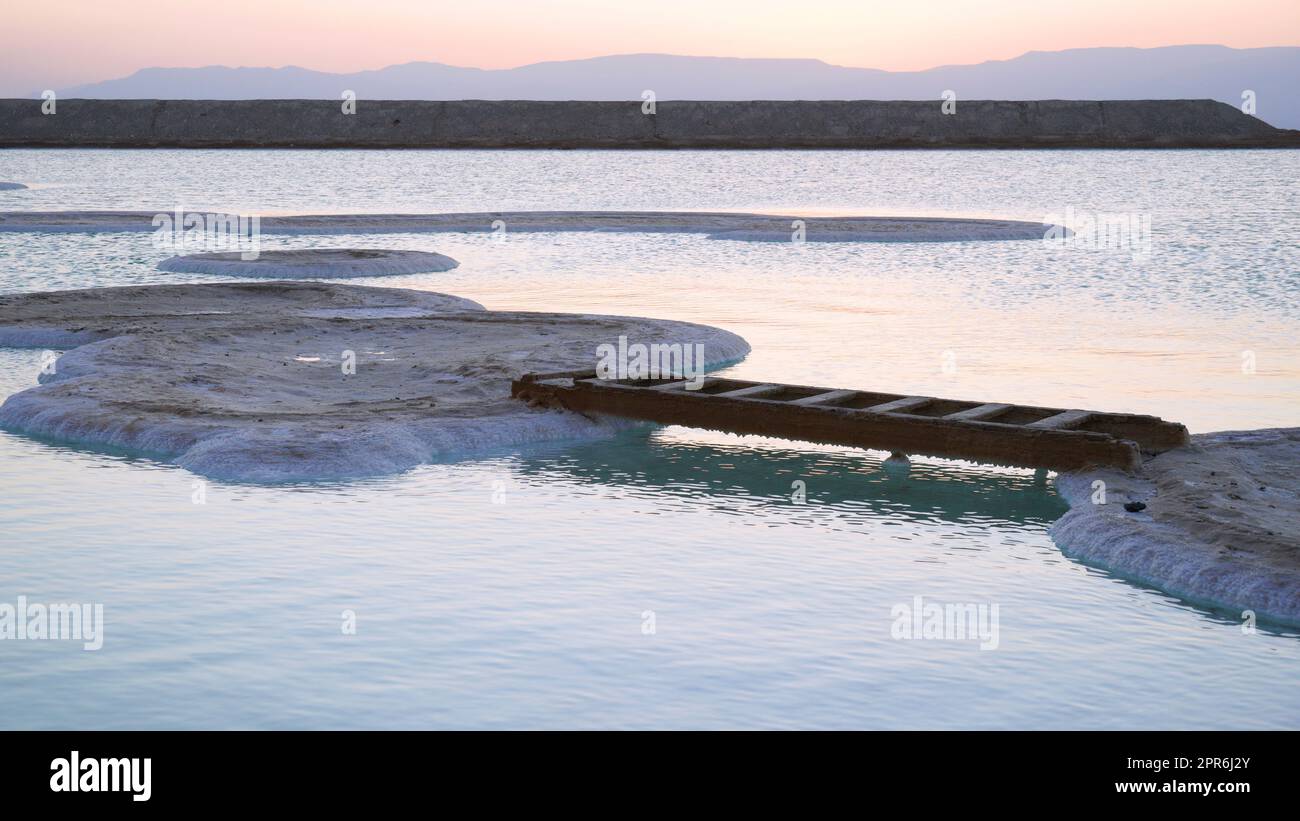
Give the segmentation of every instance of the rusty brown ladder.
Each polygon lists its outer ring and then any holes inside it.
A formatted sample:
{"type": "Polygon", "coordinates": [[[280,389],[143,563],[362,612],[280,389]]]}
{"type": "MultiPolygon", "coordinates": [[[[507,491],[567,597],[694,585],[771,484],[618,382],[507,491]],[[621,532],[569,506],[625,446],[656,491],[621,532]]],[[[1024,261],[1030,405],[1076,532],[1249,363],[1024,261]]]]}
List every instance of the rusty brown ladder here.
{"type": "Polygon", "coordinates": [[[631,418],[659,423],[1004,465],[1067,471],[1103,465],[1133,471],[1140,467],[1143,454],[1156,454],[1188,443],[1186,427],[1152,416],[962,400],[707,377],[693,382],[678,379],[612,380],[597,379],[594,370],[526,375],[512,382],[512,396],[533,406],[631,418]]]}

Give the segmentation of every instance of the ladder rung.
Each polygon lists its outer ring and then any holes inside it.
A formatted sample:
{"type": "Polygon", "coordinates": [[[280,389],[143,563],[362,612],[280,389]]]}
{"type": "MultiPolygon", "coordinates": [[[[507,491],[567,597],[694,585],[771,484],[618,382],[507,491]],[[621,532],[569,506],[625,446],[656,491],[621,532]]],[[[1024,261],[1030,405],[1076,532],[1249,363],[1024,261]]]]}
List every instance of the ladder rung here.
{"type": "Polygon", "coordinates": [[[1078,410],[1069,410],[1031,423],[1026,427],[1060,430],[1072,429],[1082,424],[1093,416],[1093,412],[1078,410]]]}
{"type": "Polygon", "coordinates": [[[825,392],[794,400],[789,403],[795,405],[818,405],[832,403],[856,395],[860,391],[852,390],[831,390],[825,392]]]}
{"type": "Polygon", "coordinates": [[[729,398],[757,398],[767,394],[776,393],[783,389],[787,386],[774,384],[761,384],[714,394],[714,396],[729,398]]]}
{"type": "Polygon", "coordinates": [[[942,417],[947,420],[964,421],[973,421],[991,418],[1006,412],[1014,406],[1010,404],[1000,403],[987,403],[981,405],[952,413],[942,417]]]}
{"type": "Polygon", "coordinates": [[[933,398],[927,397],[912,396],[899,399],[888,402],[865,409],[870,412],[884,413],[893,412],[900,412],[917,409],[933,402],[933,398]]]}
{"type": "Polygon", "coordinates": [[[690,384],[694,384],[696,380],[679,380],[676,381],[650,387],[648,390],[657,391],[670,391],[683,389],[690,384]]]}

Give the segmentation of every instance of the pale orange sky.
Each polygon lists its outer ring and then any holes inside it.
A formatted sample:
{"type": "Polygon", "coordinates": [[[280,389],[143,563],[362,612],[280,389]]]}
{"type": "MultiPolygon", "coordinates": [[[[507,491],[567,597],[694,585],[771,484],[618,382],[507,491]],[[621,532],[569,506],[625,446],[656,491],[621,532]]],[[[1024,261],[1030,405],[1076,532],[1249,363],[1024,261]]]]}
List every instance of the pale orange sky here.
{"type": "Polygon", "coordinates": [[[1156,46],[1198,43],[1246,47],[1300,45],[1300,0],[1094,0],[1054,3],[1037,0],[802,0],[549,0],[136,0],[45,0],[8,4],[3,12],[5,49],[0,53],[0,94],[14,94],[124,76],[142,67],[224,65],[272,66],[295,65],[327,71],[354,71],[421,59],[491,69],[542,61],[641,52],[720,56],[817,58],[840,65],[903,70],[1014,57],[1026,51],[1098,46],[1156,46]]]}

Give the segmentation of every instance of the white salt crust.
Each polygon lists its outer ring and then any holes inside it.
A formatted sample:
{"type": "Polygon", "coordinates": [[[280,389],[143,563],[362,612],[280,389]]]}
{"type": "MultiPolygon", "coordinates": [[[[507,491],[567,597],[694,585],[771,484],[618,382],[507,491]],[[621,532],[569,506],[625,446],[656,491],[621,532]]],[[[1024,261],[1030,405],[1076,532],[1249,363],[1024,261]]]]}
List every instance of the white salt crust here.
{"type": "Polygon", "coordinates": [[[243,259],[240,252],[214,252],[170,257],[157,265],[159,271],[270,278],[345,278],[441,272],[456,268],[459,262],[445,255],[432,252],[386,249],[279,249],[259,251],[255,259],[243,259]]]}
{"type": "Polygon", "coordinates": [[[1300,428],[1213,433],[1193,436],[1191,446],[1164,453],[1146,462],[1139,477],[1108,470],[1058,476],[1055,482],[1072,509],[1052,527],[1051,535],[1065,553],[1125,577],[1154,586],[1190,601],[1223,611],[1237,619],[1244,610],[1253,610],[1258,619],[1300,627],[1300,428]],[[1130,512],[1123,508],[1127,501],[1147,504],[1145,510],[1130,512]],[[1104,482],[1105,504],[1097,504],[1097,481],[1104,482]]]}
{"type": "Polygon", "coordinates": [[[76,443],[123,448],[171,460],[199,474],[226,480],[258,482],[314,481],[382,475],[491,448],[548,440],[605,435],[629,423],[530,408],[509,397],[510,380],[528,372],[565,370],[595,366],[598,346],[626,336],[630,342],[702,344],[707,367],[739,361],[750,349],[742,338],[721,329],[687,323],[630,317],[487,311],[469,300],[426,292],[307,282],[143,286],[0,296],[0,344],[71,348],[37,386],[9,397],[0,408],[0,425],[9,430],[76,443]]]}
{"type": "MultiPolygon", "coordinates": [[[[695,233],[722,240],[782,242],[802,241],[813,242],[939,242],[1015,240],[1041,240],[1054,226],[1037,222],[991,219],[884,217],[809,217],[717,212],[529,211],[427,214],[357,214],[270,216],[260,218],[259,231],[265,234],[400,233],[453,232],[606,232],[695,233]]],[[[27,212],[0,212],[0,231],[39,232],[106,232],[157,231],[153,218],[167,211],[93,211],[27,212]]]]}

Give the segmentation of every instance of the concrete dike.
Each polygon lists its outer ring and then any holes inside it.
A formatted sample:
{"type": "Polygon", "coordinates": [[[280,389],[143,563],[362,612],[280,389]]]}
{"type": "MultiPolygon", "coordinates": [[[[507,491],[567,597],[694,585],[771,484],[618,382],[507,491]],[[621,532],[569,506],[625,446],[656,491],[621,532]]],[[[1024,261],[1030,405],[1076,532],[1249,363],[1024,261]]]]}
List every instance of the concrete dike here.
{"type": "Polygon", "coordinates": [[[227,148],[716,148],[720,149],[807,148],[1219,148],[1300,147],[1300,131],[1278,129],[1225,103],[1208,100],[1106,101],[957,101],[955,113],[943,114],[941,101],[659,101],[652,113],[643,113],[642,102],[438,101],[356,100],[355,113],[344,114],[342,100],[58,100],[55,114],[42,114],[42,100],[0,99],[0,147],[227,148]]]}

